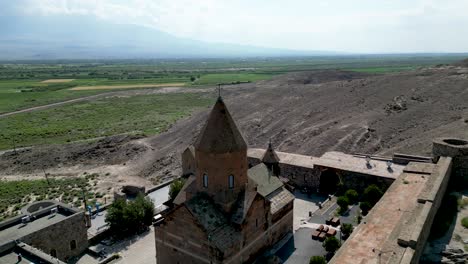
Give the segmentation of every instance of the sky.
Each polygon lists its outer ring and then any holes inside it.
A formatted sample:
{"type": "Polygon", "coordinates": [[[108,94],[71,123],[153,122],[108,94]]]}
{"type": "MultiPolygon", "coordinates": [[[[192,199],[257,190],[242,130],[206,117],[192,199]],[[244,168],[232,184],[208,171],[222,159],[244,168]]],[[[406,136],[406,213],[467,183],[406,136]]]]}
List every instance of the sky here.
{"type": "Polygon", "coordinates": [[[154,28],[181,37],[212,42],[218,42],[300,50],[313,50],[364,53],[456,52],[468,52],[468,0],[14,0],[0,0],[0,16],[33,17],[48,16],[76,16],[93,17],[110,23],[139,25],[154,28]]]}

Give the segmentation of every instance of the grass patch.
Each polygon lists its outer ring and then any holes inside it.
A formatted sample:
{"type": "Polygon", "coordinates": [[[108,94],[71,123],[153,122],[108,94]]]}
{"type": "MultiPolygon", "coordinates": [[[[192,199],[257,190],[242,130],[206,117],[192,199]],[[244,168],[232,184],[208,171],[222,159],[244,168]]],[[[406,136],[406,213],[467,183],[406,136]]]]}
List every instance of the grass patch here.
{"type": "MultiPolygon", "coordinates": [[[[74,177],[72,178],[56,179],[52,178],[47,181],[46,179],[36,180],[4,181],[0,181],[0,220],[8,218],[17,215],[22,207],[31,202],[45,199],[60,200],[64,202],[69,203],[82,197],[82,190],[86,190],[88,186],[88,179],[84,177],[74,177]]],[[[79,206],[82,204],[78,201],[75,205],[79,206]]]]}
{"type": "Polygon", "coordinates": [[[468,217],[464,217],[461,221],[462,226],[466,228],[468,228],[468,217]]]}
{"type": "Polygon", "coordinates": [[[201,93],[175,93],[171,94],[142,95],[125,98],[105,98],[90,102],[82,102],[39,111],[18,114],[0,119],[0,149],[11,149],[15,141],[17,147],[46,144],[58,144],[130,132],[141,132],[148,135],[157,134],[164,131],[177,120],[187,116],[197,109],[206,107],[212,104],[214,100],[201,93]]]}

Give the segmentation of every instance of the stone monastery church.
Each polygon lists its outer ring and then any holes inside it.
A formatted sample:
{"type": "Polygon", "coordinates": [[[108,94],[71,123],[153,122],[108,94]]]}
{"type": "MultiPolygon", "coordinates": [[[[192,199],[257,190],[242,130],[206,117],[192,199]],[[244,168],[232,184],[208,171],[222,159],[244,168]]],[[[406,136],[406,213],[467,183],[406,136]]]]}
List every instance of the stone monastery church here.
{"type": "Polygon", "coordinates": [[[279,178],[278,156],[270,145],[264,155],[261,163],[249,169],[247,157],[247,144],[220,96],[209,115],[206,123],[193,147],[189,147],[183,155],[183,164],[184,172],[188,167],[193,172],[173,202],[174,205],[155,228],[157,263],[242,263],[252,261],[264,250],[271,247],[293,230],[293,207],[294,197],[285,187],[279,178]]]}

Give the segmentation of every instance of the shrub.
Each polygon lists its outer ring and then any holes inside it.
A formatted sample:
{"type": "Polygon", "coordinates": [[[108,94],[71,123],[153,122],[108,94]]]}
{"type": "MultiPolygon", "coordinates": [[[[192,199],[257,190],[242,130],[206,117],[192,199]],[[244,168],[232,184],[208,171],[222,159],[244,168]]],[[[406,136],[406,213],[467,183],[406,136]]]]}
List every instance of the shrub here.
{"type": "Polygon", "coordinates": [[[348,207],[349,203],[349,202],[348,198],[344,196],[340,196],[339,198],[338,196],[337,203],[340,207],[342,212],[346,211],[348,207]]]}
{"type": "Polygon", "coordinates": [[[122,199],[115,200],[108,209],[105,221],[109,224],[109,227],[113,233],[119,236],[122,236],[135,233],[147,228],[147,226],[151,225],[154,214],[154,204],[149,198],[139,194],[135,200],[128,202],[122,199]]]}
{"type": "Polygon", "coordinates": [[[180,191],[181,190],[185,183],[185,179],[181,178],[180,178],[173,181],[170,186],[169,193],[170,199],[175,199],[177,195],[180,191]]]}
{"type": "Polygon", "coordinates": [[[468,217],[464,217],[461,221],[462,226],[466,228],[468,228],[468,217]]]}
{"type": "Polygon", "coordinates": [[[348,199],[350,204],[354,204],[357,203],[358,199],[358,195],[359,196],[357,192],[353,189],[350,189],[346,191],[345,195],[347,199],[348,199]]]}
{"type": "Polygon", "coordinates": [[[322,247],[323,246],[327,252],[334,253],[340,247],[340,243],[336,237],[335,236],[331,236],[324,240],[322,247]]]}
{"type": "Polygon", "coordinates": [[[360,208],[361,209],[363,214],[366,215],[372,207],[372,205],[368,202],[362,202],[359,204],[360,208]]]}
{"type": "Polygon", "coordinates": [[[345,223],[341,225],[341,231],[343,235],[347,237],[352,233],[354,228],[352,224],[349,224],[345,223]]]}
{"type": "Polygon", "coordinates": [[[326,259],[322,256],[314,256],[310,258],[309,264],[325,264],[327,263],[326,259]]]}

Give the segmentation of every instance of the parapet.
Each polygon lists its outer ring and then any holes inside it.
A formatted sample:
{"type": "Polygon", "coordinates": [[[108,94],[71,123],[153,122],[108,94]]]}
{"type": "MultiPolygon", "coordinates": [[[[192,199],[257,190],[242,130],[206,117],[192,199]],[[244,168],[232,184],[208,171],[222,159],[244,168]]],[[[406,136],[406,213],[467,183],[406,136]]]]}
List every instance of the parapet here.
{"type": "Polygon", "coordinates": [[[455,138],[438,138],[433,141],[433,151],[432,149],[433,156],[437,158],[443,156],[449,157],[453,157],[468,156],[468,141],[466,140],[455,138]]]}

